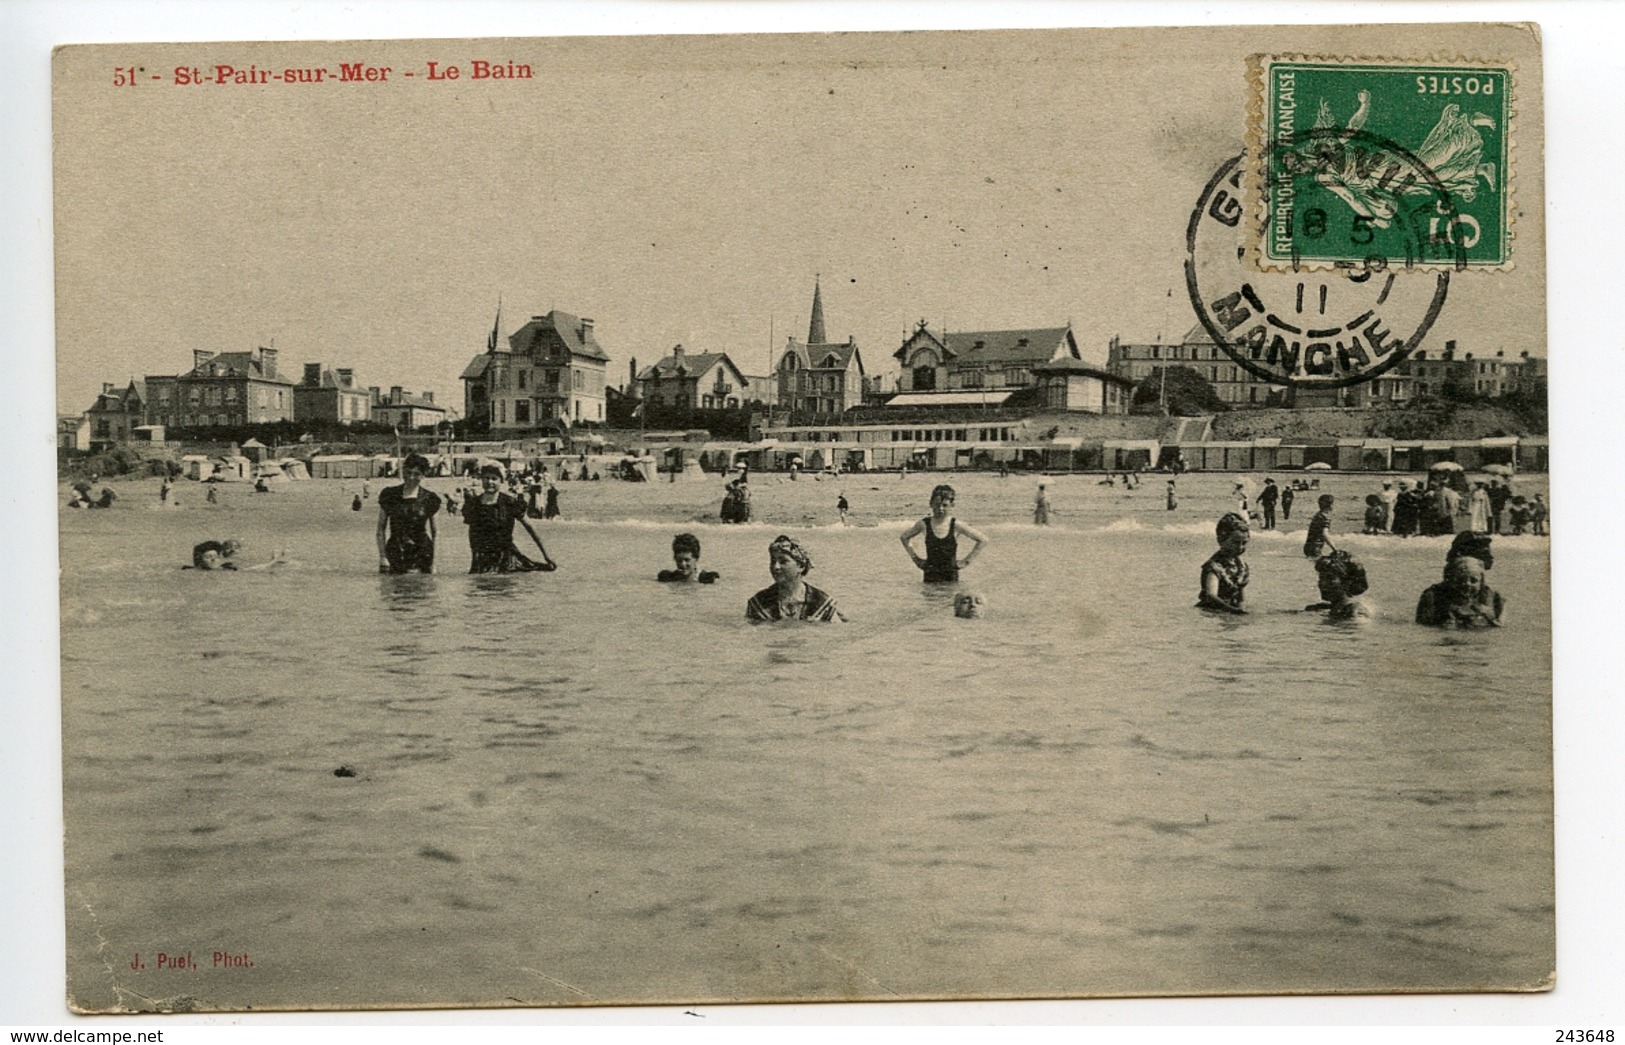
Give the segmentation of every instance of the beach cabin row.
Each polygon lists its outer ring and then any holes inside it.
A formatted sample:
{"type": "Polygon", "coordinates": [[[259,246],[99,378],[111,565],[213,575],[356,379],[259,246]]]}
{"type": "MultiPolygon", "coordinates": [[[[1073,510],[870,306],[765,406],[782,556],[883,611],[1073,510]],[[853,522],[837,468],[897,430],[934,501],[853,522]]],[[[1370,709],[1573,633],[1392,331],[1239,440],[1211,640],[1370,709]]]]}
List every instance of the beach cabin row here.
{"type": "Polygon", "coordinates": [[[937,470],[1140,471],[1174,468],[1177,460],[1186,470],[1235,472],[1328,469],[1343,471],[1422,472],[1441,462],[1454,462],[1470,473],[1493,464],[1536,473],[1549,470],[1549,450],[1547,438],[1506,436],[1466,440],[1398,440],[1382,438],[1326,438],[1286,442],[1276,437],[1241,441],[1163,442],[1145,439],[1087,442],[1074,436],[1032,443],[959,441],[854,443],[763,440],[753,444],[712,444],[650,448],[661,461],[661,471],[685,471],[696,458],[704,472],[720,473],[745,466],[756,472],[812,471],[937,470]]]}
{"type": "Polygon", "coordinates": [[[1316,439],[1289,444],[1277,439],[1261,439],[1245,442],[1179,443],[1174,448],[1187,469],[1211,471],[1283,471],[1320,467],[1342,471],[1422,472],[1444,461],[1459,464],[1465,471],[1477,471],[1489,465],[1502,465],[1522,471],[1545,472],[1549,465],[1549,447],[1547,438],[1488,437],[1476,440],[1410,441],[1374,438],[1316,439]]]}

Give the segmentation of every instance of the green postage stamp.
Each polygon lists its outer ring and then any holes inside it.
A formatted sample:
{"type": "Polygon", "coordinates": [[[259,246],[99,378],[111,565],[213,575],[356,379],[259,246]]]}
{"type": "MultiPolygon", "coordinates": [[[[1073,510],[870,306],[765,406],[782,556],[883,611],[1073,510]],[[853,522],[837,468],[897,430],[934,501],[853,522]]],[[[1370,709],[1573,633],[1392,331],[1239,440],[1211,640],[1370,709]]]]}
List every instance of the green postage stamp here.
{"type": "Polygon", "coordinates": [[[1254,203],[1253,254],[1262,270],[1498,269],[1512,265],[1514,70],[1510,64],[1461,61],[1374,61],[1293,55],[1255,55],[1249,60],[1252,95],[1248,140],[1254,203]]]}

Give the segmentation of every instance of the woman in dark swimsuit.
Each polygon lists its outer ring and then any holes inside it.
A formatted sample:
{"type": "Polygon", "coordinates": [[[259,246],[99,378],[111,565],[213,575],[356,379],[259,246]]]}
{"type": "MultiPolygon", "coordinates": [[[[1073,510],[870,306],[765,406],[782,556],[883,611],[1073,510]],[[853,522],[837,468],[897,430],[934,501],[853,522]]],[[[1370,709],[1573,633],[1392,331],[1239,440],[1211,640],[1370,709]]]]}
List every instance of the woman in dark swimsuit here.
{"type": "Polygon", "coordinates": [[[949,583],[957,581],[959,570],[967,567],[986,545],[988,538],[967,524],[959,521],[950,514],[957,497],[952,486],[943,483],[933,490],[930,503],[932,515],[922,519],[900,536],[900,541],[914,562],[923,572],[924,581],[930,583],[949,583]],[[974,544],[964,558],[958,558],[958,538],[961,533],[974,544]],[[925,557],[918,556],[910,541],[922,533],[925,539],[925,557]]]}
{"type": "MultiPolygon", "coordinates": [[[[409,454],[402,463],[402,484],[383,489],[378,499],[379,512],[376,533],[380,573],[400,574],[414,571],[432,573],[436,535],[434,517],[441,506],[441,498],[420,484],[429,470],[428,460],[420,454],[409,454]]],[[[353,506],[359,511],[359,497],[353,506]]]]}
{"type": "Polygon", "coordinates": [[[553,570],[557,568],[525,515],[527,506],[520,498],[500,490],[502,474],[498,466],[486,465],[478,471],[484,490],[479,496],[468,498],[463,507],[463,521],[467,524],[472,557],[469,573],[503,573],[553,570]],[[512,535],[515,523],[523,526],[535,542],[542,556],[542,562],[531,560],[517,549],[512,535]]]}

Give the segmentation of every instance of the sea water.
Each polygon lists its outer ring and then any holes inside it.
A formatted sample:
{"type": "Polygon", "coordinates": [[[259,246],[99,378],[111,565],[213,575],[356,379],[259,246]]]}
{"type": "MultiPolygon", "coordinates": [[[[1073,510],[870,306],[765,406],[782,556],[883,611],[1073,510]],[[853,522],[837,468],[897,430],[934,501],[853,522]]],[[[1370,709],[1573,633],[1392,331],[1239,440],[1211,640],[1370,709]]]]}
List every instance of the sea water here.
{"type": "Polygon", "coordinates": [[[1417,595],[1439,577],[1447,541],[1348,535],[1367,478],[1329,478],[1350,506],[1332,536],[1366,562],[1379,615],[1364,626],[1301,611],[1318,596],[1300,541],[1315,494],[1301,494],[1286,532],[1254,532],[1247,617],[1214,616],[1192,608],[1230,477],[1185,477],[1180,511],[1164,511],[1160,479],[1132,493],[1073,476],[1052,481],[1055,526],[1031,525],[1032,480],[958,476],[958,512],[992,540],[960,583],[988,596],[984,620],[954,618],[951,587],[926,587],[897,542],[942,476],[844,478],[855,526],[834,522],[835,483],[755,481],[755,523],[713,524],[719,485],[564,484],[565,520],[535,524],[561,569],[549,574],[468,577],[461,523],[441,516],[440,574],[379,577],[371,512],[346,511],[359,485],[312,483],[259,498],[234,489],[215,507],[184,483],[175,509],[132,490],[113,511],[62,513],[63,692],[70,996],[83,1006],[252,1008],[1451,989],[1536,985],[1551,972],[1553,935],[1550,611],[1545,538],[1497,538],[1490,581],[1509,602],[1503,629],[1445,633],[1410,623],[1417,595]],[[768,583],[766,544],[781,531],[802,539],[848,625],[746,624],[745,599],[768,583]],[[252,558],[286,548],[291,566],[227,574],[179,570],[194,539],[246,536],[252,558]],[[715,586],[656,584],[678,530],[697,533],[715,586]]]}

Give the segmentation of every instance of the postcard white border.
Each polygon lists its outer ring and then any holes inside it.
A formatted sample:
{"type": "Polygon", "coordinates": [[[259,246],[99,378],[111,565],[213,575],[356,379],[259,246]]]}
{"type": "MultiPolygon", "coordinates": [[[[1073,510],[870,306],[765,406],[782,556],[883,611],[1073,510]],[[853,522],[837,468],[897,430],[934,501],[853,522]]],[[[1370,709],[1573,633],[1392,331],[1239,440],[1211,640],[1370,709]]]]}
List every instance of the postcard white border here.
{"type": "Polygon", "coordinates": [[[1625,516],[1617,475],[1619,401],[1625,390],[1625,325],[1610,307],[1620,299],[1614,268],[1625,214],[1617,188],[1625,147],[1586,117],[1625,110],[1625,84],[1614,42],[1625,40],[1625,9],[1575,0],[1538,3],[1047,3],[931,2],[536,3],[351,0],[345,4],[15,0],[0,5],[0,94],[5,98],[7,144],[0,170],[0,312],[8,388],[0,420],[7,456],[0,489],[4,694],[0,701],[0,1026],[100,1029],[210,1025],[364,1027],[420,1025],[667,1026],[704,1019],[710,1028],[733,1024],[1055,1024],[1230,1027],[1298,1025],[1524,1026],[1520,1040],[1551,1040],[1552,1028],[1612,1026],[1625,1034],[1625,1007],[1617,990],[1625,915],[1615,884],[1625,880],[1625,830],[1619,826],[1625,779],[1617,746],[1625,733],[1618,592],[1625,591],[1625,558],[1603,528],[1625,516]],[[932,1005],[709,1008],[698,1018],[673,1009],[283,1014],[161,1018],[71,1017],[63,1002],[63,965],[60,731],[56,687],[58,654],[49,121],[49,50],[54,44],[154,40],[317,39],[1205,24],[1490,21],[1539,21],[1545,49],[1549,333],[1555,459],[1553,465],[1558,904],[1558,989],[1542,995],[1130,1000],[932,1005]]]}

